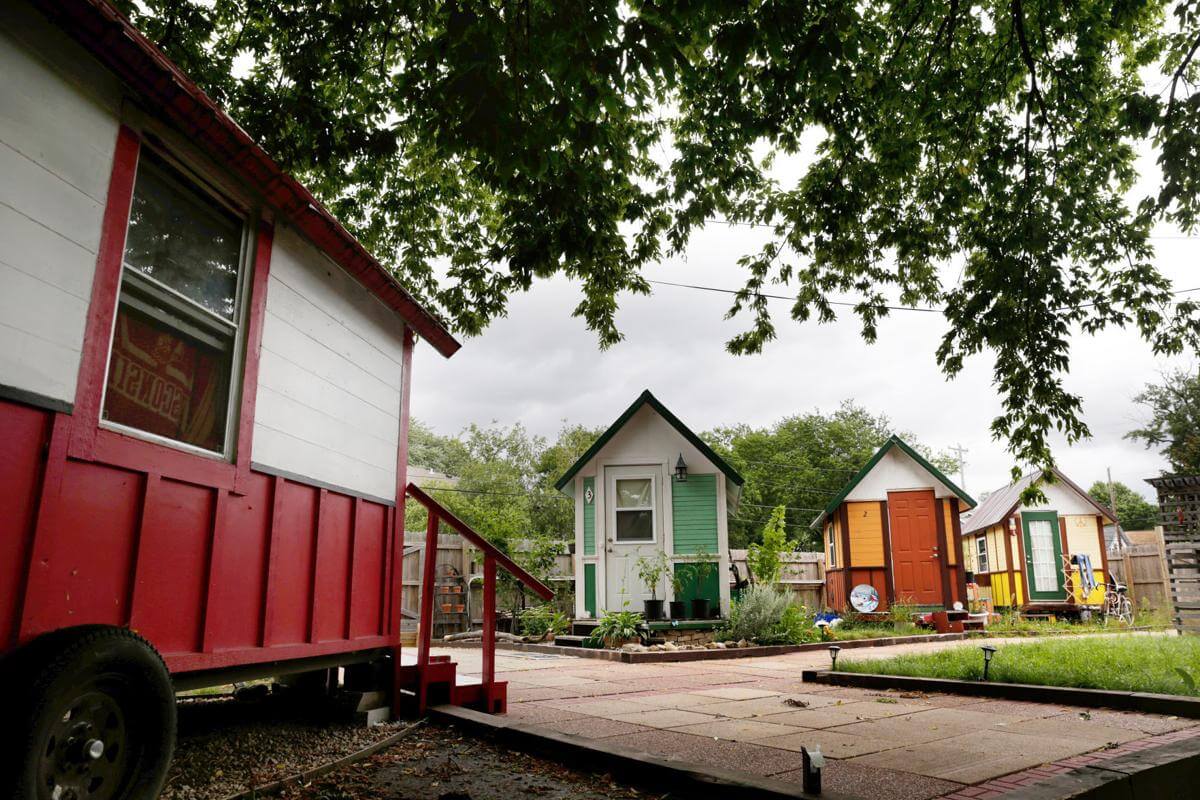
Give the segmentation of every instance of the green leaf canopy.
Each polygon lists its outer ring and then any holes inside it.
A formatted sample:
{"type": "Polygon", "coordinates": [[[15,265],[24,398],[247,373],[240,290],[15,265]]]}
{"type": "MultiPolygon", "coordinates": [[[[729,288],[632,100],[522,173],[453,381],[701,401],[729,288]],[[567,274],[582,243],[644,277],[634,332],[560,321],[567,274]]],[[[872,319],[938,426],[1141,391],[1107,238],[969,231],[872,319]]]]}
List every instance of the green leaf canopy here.
{"type": "Polygon", "coordinates": [[[1064,386],[1073,332],[1132,325],[1162,354],[1196,346],[1200,305],[1179,297],[1153,263],[1150,227],[1164,220],[1191,232],[1200,218],[1200,0],[771,1],[441,0],[119,1],[121,8],[325,203],[405,284],[464,334],[477,334],[537,279],[565,273],[583,286],[576,310],[607,347],[621,338],[614,318],[620,293],[650,291],[642,268],[685,248],[693,231],[714,219],[765,226],[774,234],[766,245],[739,260],[745,283],[729,311],[746,325],[727,345],[735,353],[759,353],[777,333],[764,290],[790,286],[793,320],[832,320],[835,300],[849,298],[868,341],[891,304],[942,309],[948,325],[936,358],[951,377],[971,355],[990,353],[1003,410],[992,425],[1017,459],[1047,468],[1053,461],[1046,439],[1056,429],[1070,442],[1087,435],[1079,397],[1064,386]],[[1131,199],[1138,148],[1155,152],[1161,176],[1151,196],[1131,199]],[[803,162],[799,174],[785,182],[770,169],[778,155],[803,162]]]}

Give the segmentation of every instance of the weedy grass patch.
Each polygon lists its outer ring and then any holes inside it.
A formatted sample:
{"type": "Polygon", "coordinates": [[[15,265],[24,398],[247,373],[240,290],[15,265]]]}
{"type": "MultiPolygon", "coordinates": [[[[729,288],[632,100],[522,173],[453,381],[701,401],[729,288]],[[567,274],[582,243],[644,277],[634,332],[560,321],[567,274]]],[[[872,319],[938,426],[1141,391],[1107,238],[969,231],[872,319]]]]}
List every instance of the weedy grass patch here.
{"type": "MultiPolygon", "coordinates": [[[[1111,635],[1083,638],[1067,637],[1029,643],[1000,643],[990,666],[989,681],[1194,696],[1200,696],[1200,636],[1111,635]]],[[[838,665],[839,671],[979,681],[983,668],[983,657],[979,645],[965,644],[934,653],[903,655],[881,659],[843,659],[838,665]]]]}

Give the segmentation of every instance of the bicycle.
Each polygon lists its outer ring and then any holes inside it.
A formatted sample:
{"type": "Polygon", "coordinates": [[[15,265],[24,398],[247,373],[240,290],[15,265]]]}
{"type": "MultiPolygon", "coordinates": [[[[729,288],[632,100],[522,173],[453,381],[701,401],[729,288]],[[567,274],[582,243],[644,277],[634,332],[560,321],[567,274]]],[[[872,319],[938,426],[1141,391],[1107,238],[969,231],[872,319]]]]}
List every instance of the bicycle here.
{"type": "Polygon", "coordinates": [[[1103,619],[1106,626],[1111,618],[1115,618],[1124,622],[1128,625],[1132,625],[1133,621],[1132,603],[1127,593],[1127,586],[1116,580],[1114,576],[1110,575],[1104,586],[1105,594],[1102,610],[1103,619]]]}

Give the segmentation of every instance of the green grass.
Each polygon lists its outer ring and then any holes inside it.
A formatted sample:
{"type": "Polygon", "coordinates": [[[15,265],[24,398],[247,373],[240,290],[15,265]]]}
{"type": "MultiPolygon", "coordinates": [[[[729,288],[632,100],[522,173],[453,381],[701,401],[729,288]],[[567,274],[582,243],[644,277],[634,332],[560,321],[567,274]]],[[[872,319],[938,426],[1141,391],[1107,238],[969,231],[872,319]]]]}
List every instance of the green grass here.
{"type": "Polygon", "coordinates": [[[866,639],[902,637],[933,634],[933,630],[920,628],[910,623],[903,623],[899,625],[888,623],[869,624],[865,623],[858,623],[851,625],[839,625],[829,630],[828,641],[844,641],[866,639]]]}
{"type": "MultiPolygon", "coordinates": [[[[991,681],[1125,691],[1200,696],[1200,636],[1113,635],[1084,638],[1060,638],[1032,643],[1001,644],[993,659],[989,675],[991,681]]],[[[979,680],[984,659],[978,645],[964,645],[929,654],[904,655],[883,659],[859,660],[843,657],[838,666],[840,671],[968,680],[979,680]]]]}

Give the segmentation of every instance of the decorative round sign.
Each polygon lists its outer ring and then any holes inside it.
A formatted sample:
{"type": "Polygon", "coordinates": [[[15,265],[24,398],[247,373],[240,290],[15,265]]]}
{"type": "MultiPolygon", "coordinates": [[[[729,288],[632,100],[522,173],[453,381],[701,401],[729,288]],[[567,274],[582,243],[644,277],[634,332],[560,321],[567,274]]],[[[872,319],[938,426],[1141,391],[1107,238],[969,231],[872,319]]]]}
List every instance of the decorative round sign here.
{"type": "Polygon", "coordinates": [[[592,487],[588,487],[585,491],[585,502],[588,504],[592,504],[594,497],[594,493],[592,487]]]}
{"type": "Polygon", "coordinates": [[[850,602],[853,608],[858,611],[864,613],[874,612],[879,607],[879,595],[876,589],[872,585],[866,584],[859,584],[853,588],[850,594],[850,602]]]}

